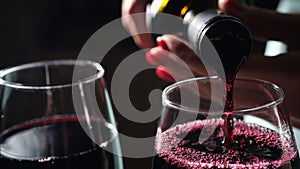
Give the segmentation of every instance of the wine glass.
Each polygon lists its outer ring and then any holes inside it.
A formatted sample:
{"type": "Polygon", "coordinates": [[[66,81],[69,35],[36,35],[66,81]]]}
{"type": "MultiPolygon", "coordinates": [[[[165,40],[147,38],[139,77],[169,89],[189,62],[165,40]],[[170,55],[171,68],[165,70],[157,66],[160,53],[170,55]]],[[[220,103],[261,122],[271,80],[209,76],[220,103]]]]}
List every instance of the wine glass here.
{"type": "Polygon", "coordinates": [[[123,165],[114,115],[111,110],[109,98],[103,77],[104,71],[100,64],[92,61],[82,60],[63,59],[61,60],[51,60],[31,63],[5,69],[0,72],[0,99],[1,103],[0,122],[0,166],[4,169],[40,169],[44,168],[67,169],[82,169],[88,166],[92,169],[122,169],[123,165]]]}
{"type": "Polygon", "coordinates": [[[296,168],[296,162],[298,157],[298,153],[293,133],[290,126],[289,117],[283,106],[284,98],[284,94],[282,89],[274,84],[263,80],[242,78],[236,79],[233,88],[233,102],[234,108],[231,115],[232,131],[232,142],[227,146],[224,141],[227,136],[224,136],[225,130],[229,130],[228,120],[224,114],[225,92],[223,80],[217,77],[200,77],[186,80],[170,85],[163,91],[162,98],[163,109],[155,140],[155,149],[156,155],[154,158],[153,169],[171,169],[182,168],[193,169],[197,168],[256,169],[266,168],[279,169],[285,169],[296,168]]]}

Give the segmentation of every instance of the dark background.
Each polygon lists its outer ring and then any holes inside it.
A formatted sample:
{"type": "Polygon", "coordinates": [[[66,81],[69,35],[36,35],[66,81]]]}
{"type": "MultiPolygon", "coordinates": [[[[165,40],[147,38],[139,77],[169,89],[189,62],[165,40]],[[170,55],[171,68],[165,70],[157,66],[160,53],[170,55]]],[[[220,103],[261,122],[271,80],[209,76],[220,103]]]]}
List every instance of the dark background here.
{"type": "MultiPolygon", "coordinates": [[[[17,1],[13,0],[0,3],[0,35],[0,69],[29,62],[59,58],[76,58],[84,44],[93,33],[109,22],[121,16],[121,0],[45,0],[17,1]]],[[[133,79],[130,92],[130,98],[138,110],[146,110],[150,106],[148,102],[148,94],[152,89],[165,87],[167,83],[157,78],[154,73],[154,70],[148,70],[140,73],[133,79]]],[[[112,73],[122,60],[132,53],[138,50],[131,38],[125,39],[113,48],[105,57],[102,63],[106,70],[105,78],[109,89],[112,73]]],[[[134,123],[124,118],[115,110],[120,132],[131,136],[142,137],[147,137],[152,136],[155,132],[157,121],[154,121],[148,124],[140,124],[134,123]]],[[[125,166],[126,169],[150,168],[151,164],[151,158],[143,159],[134,159],[124,158],[125,166]]],[[[278,0],[257,0],[255,4],[262,7],[275,9],[278,0]]],[[[256,42],[253,52],[259,52],[264,46],[264,42],[256,42]]]]}
{"type": "Polygon", "coordinates": [[[14,1],[1,2],[0,8],[1,16],[1,52],[1,68],[26,62],[48,58],[60,57],[69,58],[76,58],[85,41],[98,29],[110,21],[119,17],[120,17],[120,0],[46,0],[40,1],[36,0],[26,1],[14,1]]]}

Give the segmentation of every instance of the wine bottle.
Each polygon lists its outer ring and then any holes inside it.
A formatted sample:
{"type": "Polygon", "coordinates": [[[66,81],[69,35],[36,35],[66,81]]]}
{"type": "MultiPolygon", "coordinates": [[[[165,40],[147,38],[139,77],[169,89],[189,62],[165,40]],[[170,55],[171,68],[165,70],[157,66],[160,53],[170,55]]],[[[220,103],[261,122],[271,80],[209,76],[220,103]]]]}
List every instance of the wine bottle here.
{"type": "Polygon", "coordinates": [[[211,57],[212,53],[210,46],[212,45],[217,53],[224,69],[221,71],[225,71],[225,74],[235,74],[241,64],[248,59],[252,44],[252,38],[251,33],[245,24],[239,19],[230,15],[218,11],[217,6],[217,0],[154,0],[147,8],[147,27],[152,32],[159,32],[162,34],[166,33],[171,34],[175,34],[188,41],[194,50],[201,58],[201,60],[205,62],[209,65],[218,69],[219,65],[216,65],[215,58],[211,57]],[[170,17],[158,14],[168,14],[179,17],[180,22],[175,21],[170,17]]]}

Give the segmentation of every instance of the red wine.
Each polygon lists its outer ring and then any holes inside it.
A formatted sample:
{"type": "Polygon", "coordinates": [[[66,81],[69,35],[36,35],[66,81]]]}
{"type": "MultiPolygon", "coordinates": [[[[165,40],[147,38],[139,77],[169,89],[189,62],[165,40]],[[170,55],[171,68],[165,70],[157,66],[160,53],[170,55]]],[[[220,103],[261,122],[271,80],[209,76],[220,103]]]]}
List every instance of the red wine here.
{"type": "Polygon", "coordinates": [[[226,84],[225,89],[225,102],[224,109],[223,118],[225,122],[223,127],[224,133],[224,137],[223,141],[225,149],[230,149],[230,145],[232,144],[233,140],[233,135],[232,133],[234,124],[233,117],[234,104],[233,100],[233,96],[234,84],[236,75],[241,65],[248,59],[249,52],[245,52],[246,46],[252,46],[246,43],[244,38],[240,36],[232,36],[232,32],[238,31],[233,29],[231,30],[221,31],[221,29],[214,29],[207,32],[207,36],[210,37],[211,42],[215,48],[220,58],[223,68],[223,70],[216,69],[221,76],[224,70],[224,77],[220,76],[226,84]]]}
{"type": "Polygon", "coordinates": [[[233,142],[230,148],[225,152],[223,152],[223,137],[224,133],[223,129],[224,123],[223,119],[213,120],[200,120],[175,126],[163,132],[158,132],[155,143],[155,150],[157,154],[154,160],[153,169],[176,169],[181,168],[192,169],[196,168],[233,169],[260,169],[264,168],[271,169],[291,169],[290,162],[297,158],[297,150],[293,147],[293,143],[290,139],[279,134],[272,130],[257,125],[246,123],[240,120],[235,120],[234,127],[232,131],[233,135],[233,142]],[[199,138],[199,134],[205,125],[217,125],[218,126],[212,138],[201,144],[198,142],[199,138]]]}
{"type": "MultiPolygon", "coordinates": [[[[1,154],[0,159],[0,166],[4,169],[57,169],[83,169],[87,168],[92,169],[111,169],[115,167],[115,162],[118,162],[118,157],[106,151],[94,143],[83,130],[77,118],[75,117],[59,117],[54,119],[41,120],[32,122],[17,126],[7,130],[1,138],[0,150],[1,154]]],[[[91,122],[101,126],[103,130],[108,130],[105,132],[110,132],[109,128],[103,123],[99,121],[95,121],[91,122]]],[[[110,142],[105,143],[110,145],[110,142]]]]}
{"type": "Polygon", "coordinates": [[[231,144],[233,143],[233,128],[234,124],[233,117],[233,108],[234,110],[233,101],[233,86],[234,78],[233,78],[230,76],[226,75],[226,94],[224,111],[223,116],[224,120],[224,124],[223,128],[224,132],[225,140],[223,141],[226,149],[229,149],[231,144]]]}

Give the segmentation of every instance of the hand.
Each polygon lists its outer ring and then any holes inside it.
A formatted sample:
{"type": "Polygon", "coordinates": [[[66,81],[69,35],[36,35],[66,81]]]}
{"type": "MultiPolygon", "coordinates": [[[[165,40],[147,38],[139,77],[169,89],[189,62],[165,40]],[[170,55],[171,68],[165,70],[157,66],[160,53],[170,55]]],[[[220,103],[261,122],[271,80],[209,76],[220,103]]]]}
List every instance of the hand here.
{"type": "MultiPolygon", "coordinates": [[[[300,15],[296,14],[282,14],[272,11],[255,8],[246,7],[239,4],[234,0],[219,0],[219,5],[220,9],[243,20],[250,28],[256,38],[280,40],[288,44],[289,48],[289,52],[279,56],[270,58],[259,56],[250,56],[248,61],[242,66],[237,76],[241,76],[262,79],[276,83],[285,90],[285,106],[290,115],[291,120],[293,125],[300,128],[300,106],[298,102],[300,99],[299,91],[300,92],[300,65],[300,51],[297,42],[299,38],[298,31],[300,28],[300,15]]],[[[189,46],[187,43],[172,35],[164,35],[158,39],[158,44],[165,44],[165,47],[158,46],[153,48],[147,53],[146,58],[149,62],[157,66],[157,70],[156,72],[159,77],[168,81],[176,81],[193,77],[202,76],[206,76],[208,72],[213,72],[213,70],[206,70],[203,66],[202,62],[189,46]],[[187,66],[192,72],[192,74],[187,71],[187,66]]]]}
{"type": "Polygon", "coordinates": [[[145,17],[146,7],[149,2],[149,0],[123,0],[122,3],[122,23],[123,25],[129,32],[133,37],[134,40],[137,45],[142,48],[149,48],[154,46],[152,39],[150,34],[140,34],[140,32],[146,32],[147,28],[146,27],[145,17]],[[142,13],[138,15],[132,15],[138,13],[142,13]]]}
{"type": "Polygon", "coordinates": [[[276,40],[284,42],[287,44],[290,50],[300,50],[299,39],[300,37],[298,36],[300,28],[300,14],[285,14],[270,10],[262,9],[254,7],[250,7],[239,4],[237,0],[218,0],[219,9],[242,20],[250,29],[253,34],[257,38],[268,40],[276,40]]]}

